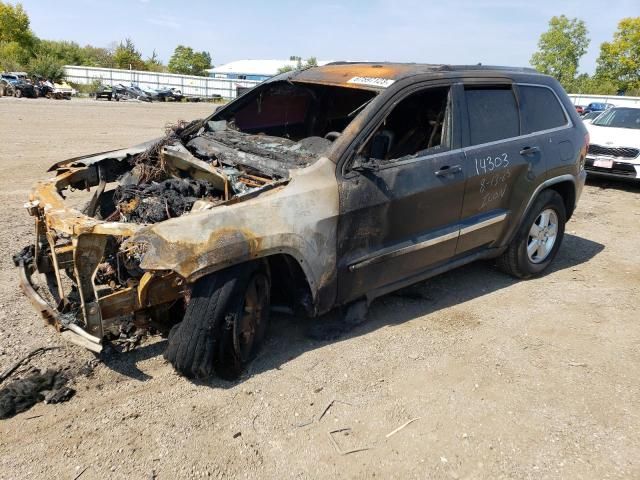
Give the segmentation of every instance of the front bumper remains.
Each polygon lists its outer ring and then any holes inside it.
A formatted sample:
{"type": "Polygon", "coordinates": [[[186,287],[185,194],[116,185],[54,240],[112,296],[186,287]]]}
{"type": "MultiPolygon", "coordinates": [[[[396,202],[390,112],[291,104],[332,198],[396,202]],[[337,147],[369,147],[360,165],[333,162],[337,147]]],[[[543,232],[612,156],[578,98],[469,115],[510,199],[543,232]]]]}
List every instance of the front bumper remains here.
{"type": "Polygon", "coordinates": [[[143,226],[98,220],[66,205],[59,191],[66,187],[76,188],[90,185],[91,169],[72,168],[50,180],[37,184],[25,207],[35,220],[35,243],[26,247],[12,258],[19,271],[21,288],[39,314],[65,338],[73,343],[98,353],[102,350],[104,339],[117,335],[121,326],[129,322],[142,327],[166,314],[169,307],[184,296],[187,287],[185,280],[174,272],[140,270],[139,275],[106,285],[97,280],[99,267],[108,255],[113,255],[113,244],[121,245],[143,226]]]}
{"type": "Polygon", "coordinates": [[[33,246],[28,246],[24,250],[18,254],[14,256],[14,263],[19,268],[20,286],[23,292],[27,297],[33,306],[47,323],[55,327],[66,340],[100,354],[103,347],[101,338],[92,335],[85,330],[74,323],[64,321],[62,313],[48,304],[46,300],[40,295],[32,282],[32,276],[35,272],[33,261],[33,246]]]}

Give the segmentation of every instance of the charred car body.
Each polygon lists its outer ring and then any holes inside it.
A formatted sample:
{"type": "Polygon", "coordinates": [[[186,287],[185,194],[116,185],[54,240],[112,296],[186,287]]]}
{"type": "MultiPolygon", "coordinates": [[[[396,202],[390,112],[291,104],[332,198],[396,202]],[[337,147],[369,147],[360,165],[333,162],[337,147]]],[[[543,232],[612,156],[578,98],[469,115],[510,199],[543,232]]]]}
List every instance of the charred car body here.
{"type": "Polygon", "coordinates": [[[72,340],[96,351],[121,322],[168,321],[175,323],[165,356],[180,372],[190,376],[207,376],[214,370],[224,377],[236,377],[256,352],[265,333],[270,305],[286,303],[313,317],[339,306],[354,308],[388,292],[478,259],[497,258],[501,268],[523,279],[541,273],[554,258],[585,181],[586,132],[566,94],[555,80],[526,69],[429,65],[337,63],[276,76],[202,120],[174,127],[165,138],[132,148],[72,159],[54,164],[55,177],[36,186],[27,205],[36,222],[36,242],[14,258],[23,271],[22,286],[44,317],[72,340]],[[34,281],[45,278],[52,298],[43,299],[45,288],[35,291],[34,281]],[[89,198],[76,198],[77,193],[89,190],[89,198]]]}

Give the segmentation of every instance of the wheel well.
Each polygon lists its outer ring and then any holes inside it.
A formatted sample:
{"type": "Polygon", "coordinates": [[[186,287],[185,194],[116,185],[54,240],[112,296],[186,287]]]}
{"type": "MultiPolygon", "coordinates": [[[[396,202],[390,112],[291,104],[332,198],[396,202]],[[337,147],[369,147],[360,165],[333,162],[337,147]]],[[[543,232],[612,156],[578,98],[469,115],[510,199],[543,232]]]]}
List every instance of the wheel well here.
{"type": "Polygon", "coordinates": [[[277,254],[271,256],[265,257],[264,261],[268,264],[271,278],[271,295],[273,304],[280,304],[289,305],[293,308],[294,312],[312,316],[314,311],[313,298],[309,284],[305,274],[296,259],[290,255],[286,254],[277,254]]]}
{"type": "Polygon", "coordinates": [[[567,217],[568,221],[571,217],[575,208],[575,202],[576,198],[575,187],[573,183],[569,181],[564,181],[552,185],[547,188],[555,191],[560,194],[564,201],[567,217]]]}

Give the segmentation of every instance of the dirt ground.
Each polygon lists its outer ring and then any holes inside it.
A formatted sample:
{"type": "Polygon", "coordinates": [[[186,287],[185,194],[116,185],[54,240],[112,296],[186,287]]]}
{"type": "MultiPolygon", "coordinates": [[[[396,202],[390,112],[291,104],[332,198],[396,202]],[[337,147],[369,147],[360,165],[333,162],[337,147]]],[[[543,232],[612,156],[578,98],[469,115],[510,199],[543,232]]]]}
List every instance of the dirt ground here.
{"type": "MultiPolygon", "coordinates": [[[[491,263],[475,263],[374,302],[368,323],[334,342],[312,341],[304,334],[311,321],[284,316],[275,318],[264,350],[240,381],[195,383],[176,375],[160,355],[167,341],[154,337],[129,354],[110,354],[88,375],[75,378],[76,397],[59,406],[42,404],[0,423],[0,479],[80,479],[287,478],[507,478],[640,479],[640,325],[638,307],[640,287],[640,186],[611,182],[588,183],[559,254],[548,276],[528,281],[516,281],[495,270],[491,263]],[[348,429],[331,435],[341,450],[367,449],[341,456],[327,432],[348,429]],[[413,418],[417,420],[392,435],[387,435],[413,418]]],[[[161,135],[165,123],[202,117],[215,107],[204,104],[119,104],[102,101],[56,101],[1,98],[0,111],[0,371],[34,347],[57,345],[64,347],[33,359],[31,367],[79,368],[94,358],[93,354],[66,343],[38,317],[20,291],[11,255],[33,240],[33,223],[22,206],[34,181],[47,176],[46,169],[53,162],[73,156],[134,144],[161,135]]]]}

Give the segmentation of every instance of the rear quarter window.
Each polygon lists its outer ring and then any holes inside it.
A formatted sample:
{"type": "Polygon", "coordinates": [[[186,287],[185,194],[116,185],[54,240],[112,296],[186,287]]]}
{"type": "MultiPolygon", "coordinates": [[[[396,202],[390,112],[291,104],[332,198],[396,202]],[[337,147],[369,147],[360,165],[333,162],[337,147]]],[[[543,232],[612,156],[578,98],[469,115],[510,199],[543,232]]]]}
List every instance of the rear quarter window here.
{"type": "Polygon", "coordinates": [[[522,121],[523,134],[532,133],[551,129],[563,126],[567,124],[567,119],[556,95],[549,89],[545,87],[531,86],[518,86],[522,121]]]}
{"type": "Polygon", "coordinates": [[[519,135],[519,116],[515,97],[511,88],[466,88],[465,93],[469,117],[470,137],[470,145],[477,145],[494,141],[515,137],[519,135]]]}

